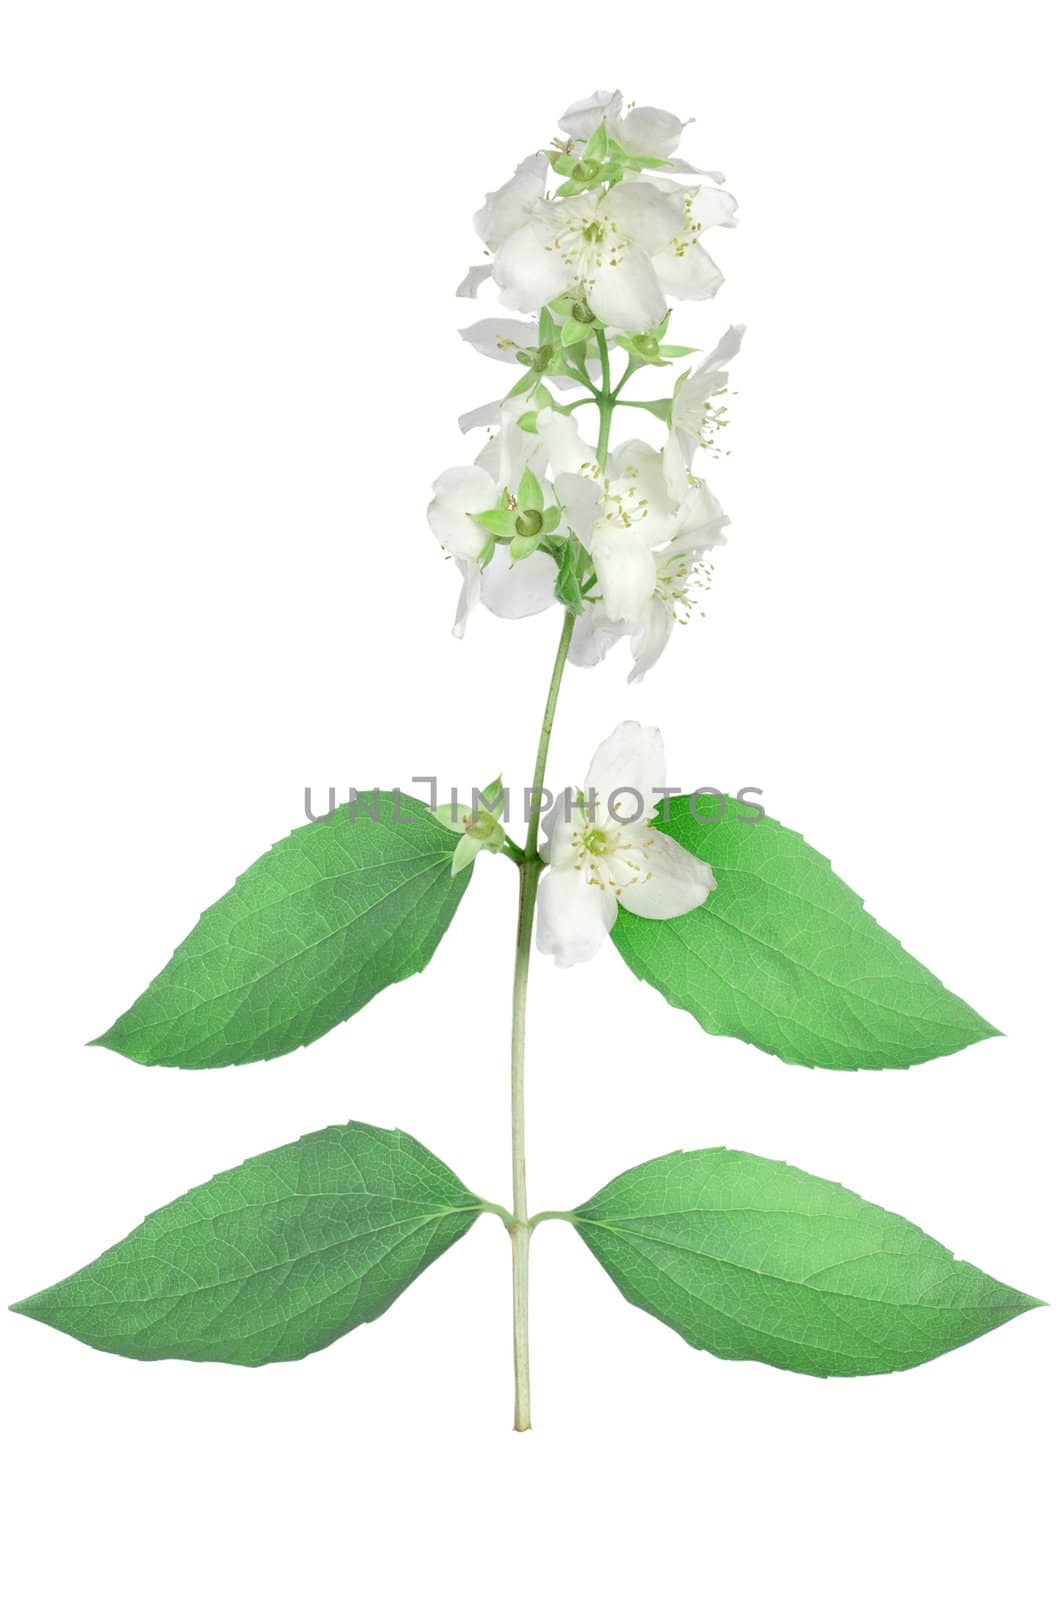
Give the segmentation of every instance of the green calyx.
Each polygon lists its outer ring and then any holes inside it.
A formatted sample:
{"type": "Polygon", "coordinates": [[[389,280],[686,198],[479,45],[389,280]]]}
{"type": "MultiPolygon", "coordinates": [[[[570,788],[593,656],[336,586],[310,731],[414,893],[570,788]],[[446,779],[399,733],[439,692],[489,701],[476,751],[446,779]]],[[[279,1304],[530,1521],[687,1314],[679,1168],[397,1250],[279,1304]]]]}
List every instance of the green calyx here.
{"type": "Polygon", "coordinates": [[[435,809],[433,815],[448,831],[460,834],[452,856],[451,876],[456,876],[473,862],[476,855],[483,849],[496,854],[505,847],[506,836],[502,821],[507,798],[499,776],[482,791],[475,790],[470,804],[453,801],[435,809]]]}

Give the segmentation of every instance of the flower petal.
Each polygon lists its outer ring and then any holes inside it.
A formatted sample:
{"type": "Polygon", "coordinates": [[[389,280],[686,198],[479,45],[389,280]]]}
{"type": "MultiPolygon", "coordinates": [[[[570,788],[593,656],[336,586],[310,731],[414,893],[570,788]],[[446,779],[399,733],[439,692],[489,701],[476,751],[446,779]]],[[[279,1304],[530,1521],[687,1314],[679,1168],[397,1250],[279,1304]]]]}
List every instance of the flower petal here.
{"type": "Polygon", "coordinates": [[[633,518],[631,530],[646,547],[657,544],[670,537],[673,531],[675,503],[687,490],[686,480],[682,480],[680,494],[672,497],[671,486],[665,470],[665,455],[642,440],[634,439],[623,442],[614,453],[610,465],[610,483],[612,494],[619,496],[633,518]]]}
{"type": "Polygon", "coordinates": [[[537,434],[544,442],[545,455],[554,477],[564,474],[580,475],[585,468],[592,468],[595,460],[594,449],[581,437],[575,417],[557,412],[551,407],[545,407],[537,414],[537,434]]]}
{"type": "Polygon", "coordinates": [[[544,196],[546,179],[550,168],[544,153],[536,153],[520,163],[512,177],[496,191],[488,193],[484,206],[474,215],[473,224],[477,233],[489,250],[497,251],[505,239],[526,220],[532,209],[544,196]]]}
{"type": "Polygon", "coordinates": [[[544,611],[555,602],[556,565],[552,558],[539,551],[518,562],[512,562],[505,547],[499,547],[482,574],[480,595],[482,602],[493,614],[506,619],[518,619],[544,611]]]}
{"type": "Polygon", "coordinates": [[[598,484],[578,473],[561,471],[555,478],[554,486],[557,499],[563,510],[564,520],[587,550],[591,547],[593,530],[600,516],[600,488],[598,484]]]}
{"type": "Polygon", "coordinates": [[[483,446],[476,459],[476,464],[486,470],[500,486],[515,494],[525,468],[530,466],[540,478],[544,476],[545,444],[537,434],[528,432],[518,426],[518,417],[527,409],[525,397],[518,397],[513,401],[501,402],[499,431],[483,446]]]}
{"type": "Polygon", "coordinates": [[[471,519],[474,515],[495,507],[499,496],[498,484],[479,466],[465,465],[452,468],[442,473],[433,485],[434,497],[428,507],[427,516],[430,526],[441,544],[456,557],[473,558],[480,554],[487,539],[486,532],[471,519]]]}
{"type": "MultiPolygon", "coordinates": [[[[641,805],[629,794],[617,795],[614,810],[620,819],[632,820],[639,813],[647,819],[659,803],[659,797],[653,795],[653,790],[662,789],[665,783],[665,762],[661,732],[658,728],[644,726],[632,720],[619,724],[600,746],[592,759],[586,781],[586,789],[595,791],[597,808],[606,814],[610,798],[620,790],[631,789],[640,797],[641,805]]],[[[624,901],[629,890],[624,890],[624,901]]]]}
{"type": "Polygon", "coordinates": [[[538,311],[540,307],[572,286],[572,273],[555,244],[555,228],[548,220],[532,218],[516,228],[500,246],[494,265],[494,275],[499,287],[502,304],[526,312],[538,311]]]}
{"type": "Polygon", "coordinates": [[[687,243],[676,247],[672,245],[652,257],[652,265],[664,292],[680,299],[700,300],[714,297],[724,280],[722,272],[699,243],[687,243]]]}
{"type": "Polygon", "coordinates": [[[567,658],[572,665],[587,668],[599,664],[618,639],[624,636],[625,630],[621,625],[610,625],[603,616],[600,605],[589,605],[576,619],[567,658]]]}
{"type": "Polygon", "coordinates": [[[492,264],[470,266],[465,277],[458,286],[455,292],[458,297],[467,298],[475,298],[483,283],[492,276],[493,270],[492,264]]]}
{"type": "Polygon", "coordinates": [[[574,865],[577,854],[575,821],[583,816],[577,804],[575,791],[570,787],[559,793],[542,818],[543,837],[540,846],[540,853],[546,862],[557,868],[567,868],[574,865]]]}
{"type": "Polygon", "coordinates": [[[736,227],[738,202],[732,194],[724,190],[704,185],[691,192],[690,219],[699,225],[701,229],[714,226],[736,227]]]}
{"type": "Polygon", "coordinates": [[[459,415],[458,424],[462,433],[466,433],[478,427],[496,427],[500,425],[502,419],[501,402],[495,400],[487,403],[471,411],[459,415]]]}
{"type": "Polygon", "coordinates": [[[474,559],[458,557],[456,563],[463,579],[452,629],[453,636],[461,640],[464,636],[468,618],[478,602],[480,589],[481,576],[478,562],[474,559]]]}
{"type": "Polygon", "coordinates": [[[616,187],[600,202],[599,211],[614,222],[621,234],[627,236],[651,257],[681,233],[687,222],[680,192],[676,194],[665,193],[658,184],[627,180],[616,187]]]}
{"type": "Polygon", "coordinates": [[[675,114],[648,106],[634,108],[621,119],[617,138],[629,154],[657,158],[668,157],[678,148],[684,124],[675,114]]]}
{"type": "Polygon", "coordinates": [[[624,246],[617,253],[602,260],[593,277],[586,285],[588,302],[595,315],[603,322],[628,332],[641,332],[658,324],[666,313],[666,303],[652,261],[639,245],[631,243],[624,246]]]}
{"type": "Polygon", "coordinates": [[[633,666],[628,676],[628,684],[640,683],[648,671],[658,662],[673,632],[674,618],[670,609],[660,601],[653,599],[649,604],[644,614],[641,628],[631,639],[633,666]]]}
{"type": "Polygon", "coordinates": [[[664,920],[683,915],[704,903],[708,895],[717,885],[709,865],[681,847],[673,839],[655,830],[649,854],[650,871],[647,877],[624,888],[622,902],[625,909],[639,916],[654,920],[664,920]]]}
{"type": "Polygon", "coordinates": [[[486,318],[460,330],[460,336],[481,354],[508,363],[515,363],[518,350],[537,347],[537,328],[533,322],[504,318],[486,318]]]}
{"type": "Polygon", "coordinates": [[[537,946],[542,953],[554,956],[558,966],[567,967],[592,958],[600,948],[617,915],[617,902],[614,892],[588,884],[579,871],[549,868],[539,886],[537,906],[537,946]]]}
{"type": "Polygon", "coordinates": [[[610,91],[598,90],[591,96],[572,104],[559,120],[558,127],[572,138],[580,140],[589,140],[603,119],[611,126],[617,122],[622,109],[622,94],[620,90],[610,91]]]}
{"type": "Polygon", "coordinates": [[[651,550],[639,536],[637,531],[611,522],[600,524],[593,534],[591,551],[602,593],[601,605],[608,620],[614,622],[635,621],[654,591],[656,580],[656,569],[651,550]]]}

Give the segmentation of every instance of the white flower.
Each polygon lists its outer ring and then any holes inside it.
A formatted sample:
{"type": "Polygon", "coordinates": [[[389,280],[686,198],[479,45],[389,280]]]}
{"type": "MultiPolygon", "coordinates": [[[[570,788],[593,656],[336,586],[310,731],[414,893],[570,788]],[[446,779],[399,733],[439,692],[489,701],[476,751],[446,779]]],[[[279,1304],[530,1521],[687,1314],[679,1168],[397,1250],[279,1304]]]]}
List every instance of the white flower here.
{"type": "Polygon", "coordinates": [[[684,125],[678,117],[669,112],[649,107],[636,107],[623,115],[621,91],[600,91],[571,105],[559,121],[560,128],[571,137],[580,141],[588,141],[603,119],[608,133],[628,154],[658,159],[670,157],[677,148],[684,125]]]}
{"type": "Polygon", "coordinates": [[[557,490],[572,526],[590,553],[600,585],[599,609],[608,623],[638,625],[657,585],[656,549],[703,550],[722,541],[721,531],[726,519],[702,480],[690,476],[673,433],[661,452],[640,440],[630,440],[611,454],[606,472],[581,470],[587,486],[580,489],[567,476],[577,469],[553,462],[558,473],[557,490]]]}
{"type": "Polygon", "coordinates": [[[480,600],[491,612],[503,618],[518,619],[543,611],[555,601],[556,562],[540,551],[514,563],[504,547],[498,547],[484,569],[479,565],[492,543],[490,536],[474,519],[476,515],[497,508],[502,492],[499,482],[479,464],[448,468],[435,482],[427,515],[430,526],[441,544],[454,557],[463,580],[453,631],[457,637],[462,637],[469,614],[480,600]]]}
{"type": "MultiPolygon", "coordinates": [[[[494,271],[503,304],[524,312],[535,311],[558,296],[584,288],[589,307],[602,323],[636,333],[660,322],[667,311],[659,272],[667,276],[686,225],[682,202],[650,183],[625,181],[606,192],[593,191],[541,203],[528,209],[497,243],[494,271]]],[[[701,247],[682,243],[682,251],[701,247]]]]}
{"type": "Polygon", "coordinates": [[[599,746],[587,774],[583,804],[571,789],[560,795],[545,818],[542,854],[549,866],[539,889],[537,912],[537,947],[566,967],[594,956],[616,920],[619,904],[636,915],[660,921],[682,915],[701,905],[716,884],[710,867],[655,828],[652,823],[666,776],[660,730],[625,721],[599,746]]]}
{"type": "Polygon", "coordinates": [[[729,328],[715,348],[692,372],[680,378],[676,384],[672,408],[671,428],[678,441],[685,464],[690,465],[697,449],[705,442],[704,433],[711,420],[710,403],[713,396],[728,385],[729,374],[725,367],[738,354],[745,329],[741,324],[729,328]]]}
{"type": "Polygon", "coordinates": [[[725,542],[726,516],[704,481],[691,475],[683,459],[678,438],[672,432],[661,452],[636,439],[620,447],[610,458],[608,470],[597,482],[584,476],[580,490],[566,473],[557,479],[557,494],[564,502],[568,519],[591,554],[599,583],[600,595],[591,595],[576,625],[568,659],[580,666],[596,665],[619,638],[630,637],[634,664],[628,681],[637,682],[658,661],[677,621],[684,622],[695,612],[709,573],[702,560],[705,551],[725,542]]]}

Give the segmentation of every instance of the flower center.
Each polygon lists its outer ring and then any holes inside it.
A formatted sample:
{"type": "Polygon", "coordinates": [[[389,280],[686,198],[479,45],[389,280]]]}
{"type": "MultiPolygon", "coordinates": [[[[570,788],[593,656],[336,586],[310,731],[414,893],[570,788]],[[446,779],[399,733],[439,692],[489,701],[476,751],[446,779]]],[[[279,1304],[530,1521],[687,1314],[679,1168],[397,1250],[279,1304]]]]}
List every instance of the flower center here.
{"type": "Polygon", "coordinates": [[[648,853],[654,840],[653,830],[648,822],[621,823],[609,821],[589,823],[575,836],[574,842],[577,854],[577,866],[587,883],[603,890],[607,889],[620,896],[629,885],[646,881],[652,876],[648,866],[648,853]]]}
{"type": "Polygon", "coordinates": [[[478,817],[470,812],[462,815],[462,821],[466,834],[473,839],[481,841],[490,839],[498,827],[496,820],[490,813],[479,813],[478,817]]]}
{"type": "Polygon", "coordinates": [[[591,286],[597,272],[605,266],[621,264],[627,240],[607,214],[598,209],[598,202],[579,197],[570,202],[559,202],[564,208],[562,221],[550,249],[558,251],[562,260],[576,278],[591,286]]]}
{"type": "Polygon", "coordinates": [[[516,532],[525,537],[535,537],[541,532],[543,521],[542,513],[534,509],[524,509],[519,514],[516,521],[516,532]]]}

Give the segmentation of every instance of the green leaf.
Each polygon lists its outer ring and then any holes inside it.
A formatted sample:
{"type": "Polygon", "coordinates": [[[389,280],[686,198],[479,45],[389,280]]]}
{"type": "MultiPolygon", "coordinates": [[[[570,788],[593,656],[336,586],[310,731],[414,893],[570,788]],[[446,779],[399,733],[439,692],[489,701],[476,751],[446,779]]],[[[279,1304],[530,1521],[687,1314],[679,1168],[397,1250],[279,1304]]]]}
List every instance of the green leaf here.
{"type": "Polygon", "coordinates": [[[582,547],[576,538],[570,536],[564,542],[559,562],[559,567],[555,589],[557,599],[571,614],[578,615],[584,610],[584,604],[581,587],[583,562],[582,557],[582,547]]]}
{"type": "Polygon", "coordinates": [[[544,507],[544,498],[542,488],[533,472],[527,466],[522,474],[518,488],[517,499],[521,509],[529,509],[542,511],[544,507]]]}
{"type": "Polygon", "coordinates": [[[452,838],[418,799],[386,791],[359,797],[352,816],[349,804],[294,832],[260,857],[202,917],[167,965],[134,1004],[96,1042],[143,1064],[202,1068],[270,1059],[308,1044],[354,1014],[383,988],[424,969],[449,925],[468,880],[450,880],[452,838]]]}
{"type": "Polygon", "coordinates": [[[353,1122],[313,1133],[216,1176],[150,1215],[124,1239],[88,1266],[11,1308],[102,1350],[144,1361],[172,1358],[252,1366],[301,1359],[385,1312],[420,1273],[463,1235],[486,1207],[446,1166],[409,1135],[353,1122]]]}
{"type": "Polygon", "coordinates": [[[915,1367],[980,1336],[1042,1302],[1002,1284],[962,1261],[912,1224],[835,1184],[781,1163],[726,1148],[673,1153],[633,1168],[613,1181],[569,1216],[581,1237],[627,1299],[671,1327],[695,1347],[725,1359],[762,1361],[776,1367],[822,1377],[885,1373],[915,1367]]]}
{"type": "Polygon", "coordinates": [[[998,1031],[947,989],[866,912],[859,897],[834,874],[828,861],[795,833],[766,817],[749,821],[746,807],[727,797],[682,797],[669,801],[669,820],[660,820],[660,830],[712,866],[718,885],[700,908],[670,921],[649,921],[621,910],[611,936],[631,971],[657,988],[671,1004],[689,1011],[708,1032],[735,1036],[794,1064],[837,1069],[905,1067],[951,1053],[998,1031]]]}

